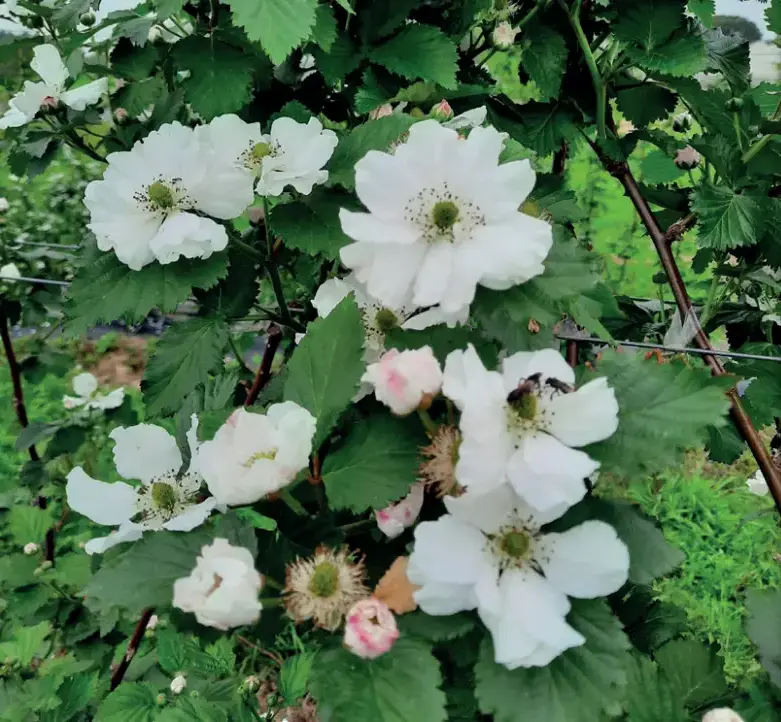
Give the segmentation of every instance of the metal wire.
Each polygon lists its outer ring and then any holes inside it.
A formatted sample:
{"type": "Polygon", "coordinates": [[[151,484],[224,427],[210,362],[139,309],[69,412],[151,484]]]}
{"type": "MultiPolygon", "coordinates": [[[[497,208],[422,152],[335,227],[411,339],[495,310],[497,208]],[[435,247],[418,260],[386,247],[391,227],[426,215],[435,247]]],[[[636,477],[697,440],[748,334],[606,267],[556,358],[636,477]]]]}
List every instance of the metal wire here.
{"type": "Polygon", "coordinates": [[[19,241],[15,241],[13,242],[19,245],[23,245],[49,248],[61,250],[80,250],[82,246],[78,245],[55,244],[39,242],[19,241]]]}
{"type": "Polygon", "coordinates": [[[24,282],[33,284],[52,285],[67,287],[71,285],[70,282],[61,281],[50,279],[46,279],[27,277],[16,277],[0,276],[0,280],[15,282],[24,282]]]}
{"type": "Polygon", "coordinates": [[[687,353],[705,356],[719,356],[731,358],[776,362],[781,364],[781,357],[743,353],[739,352],[712,350],[707,351],[697,348],[669,346],[642,342],[624,341],[616,341],[609,343],[603,339],[592,337],[580,337],[562,334],[556,334],[557,339],[589,344],[614,345],[666,351],[676,353],[687,353]]]}

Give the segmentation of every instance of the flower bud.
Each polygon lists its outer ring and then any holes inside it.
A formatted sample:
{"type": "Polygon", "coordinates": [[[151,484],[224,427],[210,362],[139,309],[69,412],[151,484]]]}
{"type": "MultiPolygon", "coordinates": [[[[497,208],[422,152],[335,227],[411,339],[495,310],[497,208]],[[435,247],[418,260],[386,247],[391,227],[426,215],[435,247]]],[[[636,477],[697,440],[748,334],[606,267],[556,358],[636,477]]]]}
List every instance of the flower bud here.
{"type": "Polygon", "coordinates": [[[726,101],[724,108],[728,112],[738,112],[742,109],[743,105],[743,100],[737,97],[733,97],[726,101]]]}
{"type": "Polygon", "coordinates": [[[96,21],[96,17],[94,13],[90,11],[87,11],[80,15],[79,19],[79,23],[86,27],[92,27],[96,21]]]}
{"type": "Polygon", "coordinates": [[[519,31],[518,29],[511,26],[509,22],[504,21],[498,24],[495,28],[492,35],[493,42],[495,46],[501,49],[505,49],[512,46],[519,31]]]}
{"type": "Polygon", "coordinates": [[[8,211],[10,206],[8,200],[4,197],[0,197],[0,213],[4,213],[8,211]]]}
{"type": "Polygon", "coordinates": [[[687,113],[682,113],[675,116],[673,120],[673,130],[677,132],[686,132],[691,129],[692,125],[692,120],[691,116],[687,113]]]}
{"type": "Polygon", "coordinates": [[[260,678],[254,675],[251,675],[246,678],[243,683],[243,687],[246,691],[251,692],[255,692],[260,686],[260,678]]]}
{"type": "Polygon", "coordinates": [[[440,121],[444,121],[449,120],[454,117],[454,112],[447,100],[444,99],[433,107],[430,113],[430,117],[440,121]]]}
{"type": "Polygon", "coordinates": [[[32,555],[37,553],[40,549],[40,545],[34,542],[29,542],[24,546],[23,550],[25,555],[32,555]]]}
{"type": "Polygon", "coordinates": [[[186,688],[187,684],[186,678],[183,674],[179,674],[170,682],[170,689],[173,694],[178,695],[186,688]]]}
{"type": "Polygon", "coordinates": [[[744,722],[743,718],[730,708],[719,708],[708,711],[703,717],[702,722],[744,722]]]}
{"type": "Polygon", "coordinates": [[[348,611],[345,624],[344,644],[351,652],[364,659],[374,659],[388,652],[399,637],[399,633],[394,616],[386,604],[373,597],[358,602],[348,611]]]}
{"type": "Polygon", "coordinates": [[[155,701],[156,705],[161,707],[165,705],[167,701],[166,695],[162,693],[161,693],[156,696],[155,701]]]}
{"type": "Polygon", "coordinates": [[[126,109],[119,107],[114,110],[113,114],[114,120],[117,125],[122,125],[128,121],[129,115],[126,109]]]}
{"type": "Polygon", "coordinates": [[[390,539],[396,538],[407,528],[414,524],[421,511],[424,500],[424,485],[420,483],[415,483],[406,497],[396,503],[376,512],[377,525],[381,532],[390,539]]]}
{"type": "Polygon", "coordinates": [[[148,621],[146,629],[149,630],[154,630],[160,621],[158,615],[153,614],[148,621]]]}
{"type": "Polygon", "coordinates": [[[675,158],[675,165],[682,170],[690,170],[696,167],[699,163],[701,156],[695,149],[688,145],[687,147],[678,151],[675,158]]]}

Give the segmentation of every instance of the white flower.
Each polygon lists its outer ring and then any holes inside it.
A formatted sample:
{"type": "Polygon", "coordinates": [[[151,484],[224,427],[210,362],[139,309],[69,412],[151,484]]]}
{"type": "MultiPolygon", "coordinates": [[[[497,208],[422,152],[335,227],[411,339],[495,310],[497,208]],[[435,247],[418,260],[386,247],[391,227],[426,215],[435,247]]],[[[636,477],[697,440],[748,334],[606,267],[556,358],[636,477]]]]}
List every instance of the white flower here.
{"type": "Polygon", "coordinates": [[[157,627],[159,623],[159,619],[158,615],[154,614],[149,618],[146,629],[149,631],[153,630],[157,627]]]}
{"type": "Polygon", "coordinates": [[[265,414],[253,413],[241,408],[233,412],[228,420],[216,433],[213,440],[204,442],[198,449],[197,465],[210,490],[220,505],[240,505],[253,503],[291,483],[299,471],[307,467],[317,421],[310,412],[293,402],[288,401],[270,406],[265,414]]]}
{"type": "Polygon", "coordinates": [[[469,129],[481,126],[485,123],[487,116],[487,108],[483,106],[465,112],[443,123],[445,127],[457,130],[469,129]]]}
{"type": "Polygon", "coordinates": [[[0,277],[4,280],[8,280],[17,279],[21,278],[21,274],[17,266],[13,263],[3,265],[0,269],[0,277]]]}
{"type": "Polygon", "coordinates": [[[32,555],[37,553],[40,549],[40,545],[34,542],[29,542],[23,546],[23,551],[25,555],[32,555]]]}
{"type": "Polygon", "coordinates": [[[769,488],[766,480],[761,470],[757,470],[755,474],[746,481],[746,485],[751,493],[760,496],[764,496],[769,494],[769,488]]]}
{"type": "MultiPolygon", "coordinates": [[[[161,427],[148,424],[141,424],[131,427],[114,429],[109,436],[115,441],[113,456],[117,471],[122,478],[139,480],[141,484],[135,487],[123,482],[107,483],[93,479],[80,467],[74,468],[67,476],[67,501],[71,509],[86,516],[98,524],[120,527],[113,534],[91,540],[84,546],[88,554],[101,553],[118,544],[137,540],[148,530],[188,531],[202,524],[217,504],[213,497],[197,504],[197,499],[202,480],[192,463],[187,473],[177,478],[182,464],[182,458],[174,437],[161,427]]],[[[192,457],[197,453],[197,418],[193,414],[191,427],[187,435],[192,457]]]]}
{"type": "Polygon", "coordinates": [[[428,400],[429,403],[442,387],[442,370],[430,347],[426,346],[419,349],[400,351],[393,349],[386,352],[377,363],[369,365],[361,380],[373,387],[376,399],[389,407],[394,414],[403,416],[411,413],[428,400]]]}
{"type": "Polygon", "coordinates": [[[407,570],[409,581],[421,587],[413,596],[427,614],[446,615],[476,608],[492,635],[496,661],[510,668],[545,666],[566,649],[584,644],[585,639],[564,619],[571,609],[568,597],[593,598],[609,594],[620,588],[628,578],[629,554],[612,527],[601,521],[589,520],[562,533],[541,533],[540,526],[552,520],[550,515],[539,515],[529,507],[506,485],[480,496],[470,493],[458,498],[447,497],[444,501],[449,513],[434,522],[423,522],[416,527],[414,548],[407,570]]]}
{"type": "Polygon", "coordinates": [[[4,213],[8,211],[10,207],[10,205],[8,201],[5,197],[0,197],[0,213],[4,213]]]}
{"type": "Polygon", "coordinates": [[[543,273],[543,262],[552,245],[552,229],[545,221],[525,215],[517,210],[535,185],[535,174],[527,160],[497,164],[506,137],[492,128],[474,128],[464,141],[455,130],[444,127],[433,119],[413,124],[407,142],[398,146],[393,155],[373,150],[356,164],[356,192],[369,213],[340,210],[342,230],[356,242],[341,249],[341,260],[366,286],[368,293],[388,307],[398,307],[410,300],[416,307],[440,306],[445,312],[457,312],[472,303],[478,283],[493,289],[505,289],[543,273]]]}
{"type": "Polygon", "coordinates": [[[417,519],[423,506],[425,487],[424,483],[415,483],[408,494],[401,500],[375,513],[378,527],[383,534],[391,539],[396,538],[407,528],[413,525],[417,519]]]}
{"type": "Polygon", "coordinates": [[[98,380],[94,375],[88,372],[84,372],[74,377],[72,384],[76,397],[65,395],[63,399],[63,404],[67,410],[82,407],[89,409],[99,409],[104,410],[118,408],[124,402],[124,388],[118,388],[107,394],[97,394],[98,380]]]}
{"type": "MultiPolygon", "coordinates": [[[[365,332],[364,359],[368,365],[379,360],[385,350],[385,334],[392,329],[397,327],[407,330],[421,330],[440,323],[445,323],[450,327],[467,321],[468,307],[461,308],[455,313],[446,313],[436,307],[418,313],[416,307],[403,303],[393,307],[386,306],[370,296],[354,274],[350,274],[343,279],[333,278],[326,281],[319,287],[311,303],[321,318],[325,317],[348,295],[352,293],[361,313],[365,332]]],[[[367,384],[366,391],[371,390],[367,384]]]]}
{"type": "Polygon", "coordinates": [[[258,194],[265,196],[279,196],[288,184],[304,195],[310,194],[315,185],[324,183],[328,177],[328,172],[322,169],[331,157],[339,140],[333,131],[324,129],[319,120],[311,117],[306,125],[284,116],[274,121],[268,135],[261,136],[258,144],[253,149],[253,153],[260,166],[260,178],[256,188],[258,194]]]}
{"type": "Polygon", "coordinates": [[[519,32],[519,28],[514,28],[509,22],[505,21],[498,24],[495,28],[492,35],[493,41],[496,46],[503,49],[508,48],[514,43],[516,37],[519,32]]]}
{"type": "Polygon", "coordinates": [[[457,481],[471,491],[483,492],[507,481],[532,508],[545,512],[558,508],[561,512],[581,500],[587,491],[583,480],[598,470],[599,464],[577,448],[610,437],[618,427],[618,406],[614,392],[603,377],[593,380],[575,391],[575,373],[557,351],[550,349],[534,352],[519,352],[503,360],[501,372],[486,370],[472,345],[465,351],[454,351],[448,357],[445,365],[443,393],[454,401],[461,410],[460,429],[463,435],[456,471],[457,481]]]}
{"type": "Polygon", "coordinates": [[[186,612],[192,612],[200,624],[223,630],[254,623],[258,620],[262,607],[258,598],[262,585],[261,575],[255,570],[253,557],[248,549],[231,545],[226,539],[218,538],[211,544],[203,547],[190,576],[179,579],[173,585],[173,605],[186,612]]]}
{"type": "Polygon", "coordinates": [[[179,695],[186,688],[187,684],[187,680],[184,674],[179,674],[173,678],[170,684],[170,688],[171,692],[175,695],[179,695]]]}
{"type": "Polygon", "coordinates": [[[69,73],[54,45],[44,44],[35,47],[31,68],[41,78],[42,82],[25,81],[22,92],[12,98],[9,108],[0,120],[0,129],[22,126],[32,121],[42,106],[55,106],[59,101],[77,111],[84,111],[87,106],[95,104],[107,90],[107,79],[103,78],[67,91],[64,89],[69,73]]]}
{"type": "Polygon", "coordinates": [[[729,708],[717,708],[711,710],[704,715],[701,722],[744,722],[743,718],[733,710],[729,708]]]}
{"type": "Polygon", "coordinates": [[[347,613],[345,623],[344,646],[354,654],[364,659],[374,659],[388,652],[399,637],[399,632],[394,615],[385,603],[373,597],[358,601],[347,613]]]}
{"type": "Polygon", "coordinates": [[[212,174],[210,149],[193,130],[175,122],[162,126],[134,145],[131,151],[112,153],[107,156],[108,167],[102,180],[90,182],[85,193],[85,203],[91,215],[89,226],[96,236],[99,248],[104,251],[114,250],[119,260],[135,271],[157,259],[160,263],[171,263],[183,256],[187,258],[206,258],[226,247],[228,238],[224,227],[209,218],[202,217],[198,211],[227,221],[242,214],[250,200],[246,194],[236,193],[236,183],[223,184],[224,178],[212,174]]]}

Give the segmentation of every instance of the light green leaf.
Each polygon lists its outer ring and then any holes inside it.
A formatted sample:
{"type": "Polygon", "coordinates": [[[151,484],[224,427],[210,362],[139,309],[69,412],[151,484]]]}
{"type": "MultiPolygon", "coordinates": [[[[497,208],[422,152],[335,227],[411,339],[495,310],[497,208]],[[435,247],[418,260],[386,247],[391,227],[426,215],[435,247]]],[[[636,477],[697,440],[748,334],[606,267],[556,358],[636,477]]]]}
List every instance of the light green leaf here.
{"type": "Polygon", "coordinates": [[[250,40],[259,41],[273,63],[280,64],[285,60],[291,51],[310,35],[316,19],[317,0],[227,0],[233,12],[233,22],[244,29],[250,40]]]}
{"type": "Polygon", "coordinates": [[[660,72],[679,77],[689,77],[706,69],[708,61],[708,57],[705,43],[702,37],[697,37],[685,32],[676,35],[666,43],[657,47],[644,49],[632,47],[627,48],[627,55],[638,65],[647,70],[660,72]]]}
{"type": "Polygon", "coordinates": [[[768,589],[761,590],[751,589],[746,592],[746,606],[748,617],[746,624],[746,632],[758,649],[760,661],[772,681],[777,687],[781,688],[781,591],[768,589]]]}
{"type": "Polygon", "coordinates": [[[277,522],[273,519],[262,514],[248,507],[244,507],[236,510],[238,518],[250,524],[253,528],[268,531],[273,531],[277,529],[277,522]]]}
{"type": "Polygon", "coordinates": [[[559,93],[563,76],[565,71],[568,52],[567,46],[563,36],[548,25],[540,23],[536,23],[526,28],[523,35],[529,39],[529,44],[523,51],[521,63],[540,92],[540,99],[544,100],[557,97],[559,93]]]}
{"type": "Polygon", "coordinates": [[[415,420],[405,420],[386,415],[363,420],[338,450],[330,452],[323,465],[322,474],[331,508],[349,509],[357,513],[370,509],[381,509],[406,495],[415,479],[420,462],[418,448],[426,443],[415,420]]]}
{"type": "Polygon", "coordinates": [[[446,616],[432,616],[419,610],[399,616],[397,620],[400,631],[404,636],[408,635],[422,639],[432,643],[445,642],[465,636],[475,629],[476,621],[474,614],[463,612],[446,616]]]}
{"type": "Polygon", "coordinates": [[[371,61],[383,66],[392,72],[411,80],[420,79],[435,82],[446,88],[456,88],[457,52],[455,44],[440,30],[432,26],[420,24],[412,24],[406,26],[400,33],[376,48],[369,55],[371,61]]]}
{"type": "Polygon", "coordinates": [[[315,652],[305,651],[286,659],[279,673],[279,692],[287,705],[294,706],[306,694],[311,673],[315,658],[315,652]]]}
{"type": "Polygon", "coordinates": [[[124,37],[129,38],[134,45],[140,46],[144,46],[147,41],[149,32],[155,23],[157,18],[151,17],[136,17],[121,22],[116,26],[115,35],[119,37],[124,37]]]}
{"type": "Polygon", "coordinates": [[[30,542],[41,543],[46,535],[47,530],[54,525],[54,515],[51,508],[42,509],[38,507],[15,505],[9,512],[6,518],[7,527],[15,543],[22,546],[30,542]]]}
{"type": "Polygon", "coordinates": [[[195,111],[207,122],[220,115],[238,111],[249,101],[251,93],[252,65],[248,57],[236,48],[211,38],[192,36],[174,44],[173,55],[176,69],[180,71],[189,71],[190,75],[183,83],[185,97],[195,111]]]}
{"type": "Polygon", "coordinates": [[[646,154],[641,163],[642,178],[644,182],[656,185],[672,183],[679,178],[684,175],[684,171],[676,166],[674,160],[661,150],[655,149],[646,154]]]}
{"type": "Polygon", "coordinates": [[[322,48],[326,53],[330,51],[337,37],[338,31],[337,22],[329,5],[325,4],[319,4],[316,9],[316,18],[310,40],[322,48]]]}
{"type": "Polygon", "coordinates": [[[287,366],[288,371],[284,391],[284,398],[297,403],[310,411],[317,420],[317,430],[313,448],[318,448],[328,435],[355,394],[365,367],[363,357],[364,331],[360,313],[353,297],[349,295],[325,317],[309,324],[306,335],[297,348],[287,366]]]}
{"type": "Polygon", "coordinates": [[[618,106],[623,115],[636,126],[645,126],[656,120],[664,118],[676,108],[677,96],[665,88],[650,82],[641,85],[624,90],[618,90],[617,95],[618,106]]]}
{"type": "Polygon", "coordinates": [[[328,258],[336,260],[342,247],[353,241],[343,233],[339,217],[340,208],[357,209],[353,197],[345,193],[316,190],[313,193],[299,201],[275,207],[271,215],[270,225],[274,233],[281,238],[286,247],[295,248],[311,255],[322,254],[328,258]]]}
{"type": "Polygon", "coordinates": [[[209,373],[217,368],[222,361],[224,349],[228,341],[229,329],[224,317],[215,316],[198,318],[173,326],[163,335],[147,367],[142,384],[148,414],[157,415],[177,412],[187,396],[199,385],[207,382],[209,373]]]}
{"type": "Polygon", "coordinates": [[[416,121],[408,115],[395,114],[367,122],[357,127],[341,139],[327,167],[329,171],[329,184],[339,184],[352,191],[355,184],[355,164],[371,150],[388,151],[416,121]]]}
{"type": "Polygon", "coordinates": [[[106,697],[98,709],[96,722],[154,722],[158,708],[156,702],[156,695],[155,688],[147,683],[130,682],[126,681],[106,697]]]}
{"type": "Polygon", "coordinates": [[[156,633],[156,645],[158,658],[160,666],[166,673],[173,676],[202,666],[201,660],[205,656],[196,637],[179,633],[171,627],[165,627],[156,633]]]}
{"type": "Polygon", "coordinates": [[[693,194],[693,210],[698,216],[698,242],[700,246],[722,250],[756,244],[764,230],[766,221],[764,197],[750,192],[737,192],[726,186],[709,185],[701,185],[693,194]]]}
{"type": "Polygon", "coordinates": [[[78,674],[65,680],[59,687],[57,691],[57,697],[60,701],[59,705],[53,709],[42,712],[40,716],[40,722],[69,722],[81,712],[85,711],[96,694],[97,680],[97,675],[78,674]]]}
{"type": "Polygon", "coordinates": [[[781,84],[775,83],[763,82],[752,88],[749,93],[752,100],[757,104],[763,116],[772,116],[778,108],[781,101],[781,84]]]}
{"type": "Polygon", "coordinates": [[[548,722],[572,722],[576,720],[600,720],[606,711],[614,711],[623,699],[623,689],[626,684],[629,642],[622,630],[620,622],[614,617],[603,600],[572,600],[572,610],[568,616],[568,622],[586,638],[586,644],[568,650],[549,665],[541,668],[520,668],[512,671],[501,665],[495,663],[492,644],[487,638],[481,647],[480,658],[475,668],[476,684],[475,693],[483,714],[492,714],[495,722],[528,722],[533,719],[548,722]]]}
{"type": "Polygon", "coordinates": [[[687,7],[690,13],[694,14],[703,24],[706,28],[712,28],[715,14],[715,0],[688,0],[687,7]]]}
{"type": "Polygon", "coordinates": [[[332,719],[341,722],[441,722],[446,719],[445,696],[439,688],[442,681],[439,665],[428,645],[419,641],[401,637],[390,651],[374,660],[362,660],[340,646],[321,651],[315,659],[310,688],[320,707],[330,710],[332,719]]]}
{"type": "Polygon", "coordinates": [[[615,390],[619,408],[619,424],[617,432],[607,440],[586,447],[584,451],[602,464],[601,470],[630,477],[654,472],[676,463],[684,449],[695,447],[702,442],[710,425],[720,426],[726,423],[725,414],[729,406],[725,394],[728,382],[712,378],[705,370],[691,368],[680,362],[659,364],[653,358],[647,360],[641,355],[608,351],[603,353],[595,372],[589,372],[584,380],[600,376],[607,377],[609,385],[615,390]]]}
{"type": "Polygon", "coordinates": [[[662,674],[656,663],[650,659],[637,654],[633,656],[628,668],[627,704],[627,722],[687,722],[688,718],[680,698],[675,692],[666,676],[662,674]]]}
{"type": "Polygon", "coordinates": [[[62,426],[62,422],[46,423],[34,422],[21,429],[15,445],[16,450],[23,451],[36,444],[54,435],[62,426]]]}
{"type": "Polygon", "coordinates": [[[68,330],[75,334],[80,334],[102,321],[113,321],[121,319],[131,322],[143,320],[152,308],[158,308],[165,313],[171,313],[191,294],[192,288],[209,289],[227,274],[227,253],[218,253],[205,260],[181,260],[171,264],[152,263],[139,271],[134,271],[118,261],[113,253],[102,253],[94,262],[82,267],[68,290],[66,313],[68,320],[68,330]]]}
{"type": "Polygon", "coordinates": [[[158,20],[162,20],[182,11],[183,8],[186,3],[186,0],[154,0],[154,3],[157,9],[157,16],[158,20]]]}
{"type": "Polygon", "coordinates": [[[13,629],[12,641],[0,642],[0,659],[5,660],[9,658],[17,662],[23,667],[27,667],[38,653],[45,650],[41,649],[45,640],[51,632],[52,626],[49,622],[45,621],[33,626],[20,626],[13,629]]]}
{"type": "Polygon", "coordinates": [[[774,33],[781,34],[781,0],[771,0],[770,4],[765,11],[765,18],[768,31],[774,33]]]}
{"type": "Polygon", "coordinates": [[[682,700],[685,706],[696,709],[713,706],[729,692],[729,687],[723,673],[721,662],[714,651],[697,640],[689,639],[672,640],[655,652],[656,661],[669,681],[678,698],[682,700]]]}
{"type": "Polygon", "coordinates": [[[90,10],[90,0],[67,0],[66,3],[56,8],[52,15],[52,19],[58,28],[67,30],[75,28],[82,14],[90,10]]]}

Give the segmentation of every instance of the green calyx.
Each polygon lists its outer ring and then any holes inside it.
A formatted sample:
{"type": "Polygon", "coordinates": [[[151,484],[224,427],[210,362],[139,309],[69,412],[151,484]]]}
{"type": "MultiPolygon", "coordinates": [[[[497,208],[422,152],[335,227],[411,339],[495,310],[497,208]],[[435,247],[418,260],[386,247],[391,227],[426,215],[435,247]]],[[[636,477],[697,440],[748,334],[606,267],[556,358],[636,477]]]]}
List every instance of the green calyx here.
{"type": "Polygon", "coordinates": [[[310,592],[316,596],[322,598],[326,598],[332,596],[338,589],[339,570],[335,565],[330,562],[325,561],[320,563],[316,566],[308,587],[310,592]]]}

